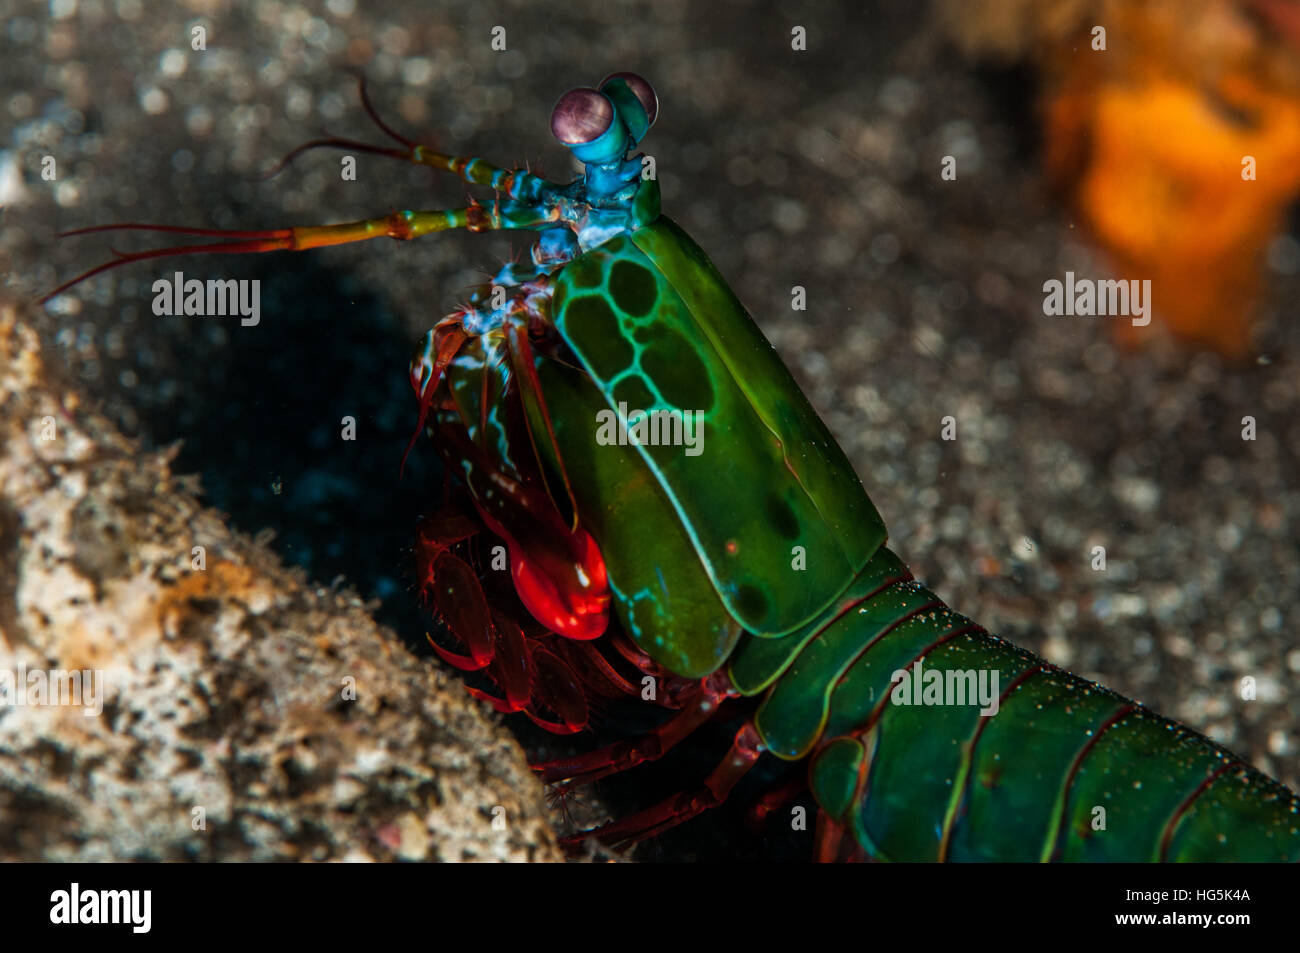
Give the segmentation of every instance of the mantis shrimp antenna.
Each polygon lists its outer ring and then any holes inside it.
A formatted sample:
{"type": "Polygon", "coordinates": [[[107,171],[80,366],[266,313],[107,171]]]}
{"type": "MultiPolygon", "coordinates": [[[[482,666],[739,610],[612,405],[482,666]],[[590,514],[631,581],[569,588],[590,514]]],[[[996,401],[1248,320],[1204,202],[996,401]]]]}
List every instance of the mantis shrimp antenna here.
{"type": "MultiPolygon", "coordinates": [[[[195,254],[246,254],[285,250],[297,251],[387,237],[397,240],[408,240],[432,233],[462,228],[474,231],[529,227],[516,221],[505,223],[498,210],[475,204],[454,210],[396,211],[386,216],[332,225],[296,227],[255,231],[234,231],[166,226],[142,223],[123,223],[88,227],[63,233],[60,237],[119,230],[136,230],[157,233],[236,239],[203,244],[186,244],[132,253],[112,252],[116,257],[61,284],[40,299],[42,305],[72,287],[102,272],[143,260],[195,254]]],[[[538,225],[548,219],[538,219],[538,225]]]]}
{"type": "Polygon", "coordinates": [[[456,156],[435,151],[403,136],[388,125],[380,116],[369,98],[364,77],[358,77],[360,99],[367,115],[383,133],[404,148],[378,146],[347,138],[329,137],[312,140],[295,148],[280,160],[263,178],[271,178],[279,173],[303,153],[317,148],[340,148],[387,156],[453,173],[468,183],[487,186],[512,198],[535,193],[540,186],[551,185],[528,171],[505,169],[479,158],[456,156]]]}
{"type": "Polygon", "coordinates": [[[558,220],[559,213],[550,198],[558,187],[525,170],[506,170],[479,158],[446,154],[426,148],[397,133],[378,115],[367,94],[364,79],[358,80],[362,105],[375,125],[404,148],[378,146],[342,138],[323,138],[306,143],[289,152],[267,176],[277,174],[303,152],[320,147],[346,148],[396,158],[453,173],[468,183],[492,187],[498,194],[491,208],[476,203],[454,210],[401,210],[386,216],[339,224],[246,231],[196,228],[131,222],[92,226],[60,233],[60,238],[110,231],[135,231],[217,238],[218,242],[185,244],[131,253],[113,251],[114,258],[63,283],[39,299],[42,305],[78,284],[105,271],[144,260],[195,254],[249,254],[285,250],[298,251],[383,237],[407,240],[434,232],[463,228],[472,231],[540,228],[558,220]]]}

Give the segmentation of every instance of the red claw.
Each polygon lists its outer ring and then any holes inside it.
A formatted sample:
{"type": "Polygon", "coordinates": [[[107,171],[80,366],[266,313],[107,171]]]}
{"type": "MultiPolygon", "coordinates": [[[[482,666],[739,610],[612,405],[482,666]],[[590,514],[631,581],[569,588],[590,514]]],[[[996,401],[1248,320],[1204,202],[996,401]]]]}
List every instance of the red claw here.
{"type": "Polygon", "coordinates": [[[529,530],[526,543],[503,532],[504,527],[480,510],[484,523],[508,542],[515,586],[523,604],[549,630],[539,636],[526,636],[517,622],[501,611],[490,609],[480,580],[472,566],[450,549],[480,532],[482,523],[450,508],[422,520],[416,531],[416,564],[421,593],[426,605],[443,621],[451,636],[467,649],[468,654],[457,653],[429,640],[435,651],[447,663],[464,671],[484,671],[499,686],[500,695],[470,687],[470,694],[504,713],[522,712],[544,729],[559,734],[578,733],[588,725],[587,668],[575,669],[563,655],[541,643],[545,640],[570,639],[594,639],[603,633],[608,623],[609,591],[602,557],[594,541],[584,530],[570,530],[553,506],[542,506],[543,497],[523,485],[502,479],[494,485],[510,500],[511,526],[529,530]]]}
{"type": "Polygon", "coordinates": [[[490,487],[482,487],[473,496],[475,506],[489,530],[507,541],[512,576],[518,596],[532,615],[549,630],[567,638],[588,640],[600,637],[608,627],[611,596],[604,559],[594,539],[582,528],[570,529],[544,491],[519,483],[500,473],[492,473],[490,487]]]}
{"type": "MultiPolygon", "coordinates": [[[[577,523],[576,505],[561,467],[559,484],[526,449],[537,449],[517,387],[529,386],[539,394],[540,384],[530,372],[534,359],[524,326],[516,326],[506,353],[523,372],[506,380],[498,394],[486,370],[481,382],[469,377],[460,393],[453,390],[446,375],[456,367],[455,358],[471,336],[456,315],[428,334],[411,367],[411,381],[420,401],[420,430],[428,429],[450,472],[462,478],[478,519],[449,509],[422,523],[417,533],[417,568],[426,601],[469,654],[462,654],[434,645],[439,656],[457,668],[484,672],[498,687],[496,694],[473,688],[470,693],[504,713],[521,712],[548,731],[569,735],[585,729],[590,718],[588,699],[636,692],[589,644],[582,648],[597,655],[573,655],[577,642],[589,643],[605,634],[610,622],[611,592],[604,559],[594,538],[577,523]],[[527,634],[506,614],[490,609],[480,580],[469,564],[448,550],[472,536],[483,527],[506,543],[512,584],[520,603],[546,631],[527,634]],[[489,425],[489,410],[494,404],[500,411],[489,425]],[[467,395],[481,389],[477,406],[467,395]],[[489,436],[496,425],[505,433],[489,436]],[[501,447],[519,448],[510,455],[501,447]]],[[[555,444],[548,417],[544,434],[555,444]]]]}
{"type": "Polygon", "coordinates": [[[565,551],[557,559],[554,551],[540,550],[538,559],[534,560],[516,544],[511,546],[512,577],[521,600],[535,617],[554,632],[568,638],[585,641],[598,638],[607,630],[609,618],[610,594],[603,558],[593,539],[581,528],[559,541],[565,551]]]}

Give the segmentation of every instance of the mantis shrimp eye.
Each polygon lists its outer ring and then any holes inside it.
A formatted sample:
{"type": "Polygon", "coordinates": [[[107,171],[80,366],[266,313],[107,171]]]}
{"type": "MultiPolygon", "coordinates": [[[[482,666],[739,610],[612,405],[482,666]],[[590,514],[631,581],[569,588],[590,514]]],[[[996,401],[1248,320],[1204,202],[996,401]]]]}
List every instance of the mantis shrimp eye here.
{"type": "Polygon", "coordinates": [[[616,72],[605,77],[600,84],[600,88],[603,92],[613,80],[622,80],[640,103],[645,111],[648,125],[652,127],[657,116],[658,103],[656,93],[649,82],[637,74],[629,72],[616,72]]]}
{"type": "Polygon", "coordinates": [[[593,143],[609,131],[615,115],[614,106],[607,96],[595,89],[580,87],[569,91],[560,98],[553,109],[551,119],[551,131],[559,141],[570,147],[593,143]]]}

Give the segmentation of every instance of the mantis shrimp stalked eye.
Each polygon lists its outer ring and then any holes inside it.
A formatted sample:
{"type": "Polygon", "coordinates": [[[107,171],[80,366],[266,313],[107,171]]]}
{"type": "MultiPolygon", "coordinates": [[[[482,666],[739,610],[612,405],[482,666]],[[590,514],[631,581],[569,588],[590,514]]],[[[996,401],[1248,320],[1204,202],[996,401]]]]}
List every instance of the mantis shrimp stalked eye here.
{"type": "Polygon", "coordinates": [[[646,135],[657,116],[658,104],[654,91],[644,79],[632,73],[614,73],[604,79],[598,89],[582,87],[571,90],[561,97],[552,111],[551,130],[557,139],[572,150],[573,154],[584,163],[599,165],[621,158],[646,135]]]}
{"type": "Polygon", "coordinates": [[[609,132],[614,124],[615,114],[613,105],[609,98],[598,91],[590,88],[577,88],[564,94],[554,108],[551,121],[551,131],[560,142],[570,147],[591,145],[609,132]]]}

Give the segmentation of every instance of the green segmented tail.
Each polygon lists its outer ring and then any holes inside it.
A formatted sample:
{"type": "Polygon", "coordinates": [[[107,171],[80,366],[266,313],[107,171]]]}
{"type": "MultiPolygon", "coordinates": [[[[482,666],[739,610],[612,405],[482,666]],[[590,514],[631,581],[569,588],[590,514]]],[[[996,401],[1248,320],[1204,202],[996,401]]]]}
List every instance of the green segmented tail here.
{"type": "Polygon", "coordinates": [[[768,691],[754,722],[771,752],[791,760],[813,753],[809,779],[819,805],[874,858],[905,861],[1029,861],[1300,860],[1300,799],[1213,742],[1103,687],[1062,671],[958,615],[916,582],[889,549],[879,551],[836,607],[821,619],[781,639],[746,639],[738,649],[729,669],[735,685],[746,694],[768,691]],[[914,674],[919,660],[923,692],[894,692],[896,671],[914,674]],[[996,714],[982,715],[976,693],[983,672],[986,701],[996,697],[996,714]]]}

